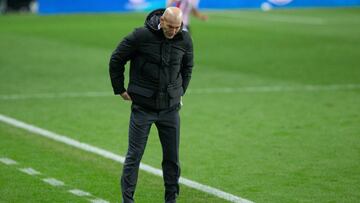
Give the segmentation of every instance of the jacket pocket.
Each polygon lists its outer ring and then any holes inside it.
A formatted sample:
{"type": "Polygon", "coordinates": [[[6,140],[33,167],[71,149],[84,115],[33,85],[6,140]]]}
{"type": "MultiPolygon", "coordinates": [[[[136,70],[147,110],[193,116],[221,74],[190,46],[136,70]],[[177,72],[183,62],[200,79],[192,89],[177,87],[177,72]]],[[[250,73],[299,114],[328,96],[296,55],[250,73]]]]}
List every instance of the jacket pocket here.
{"type": "Polygon", "coordinates": [[[137,94],[145,97],[149,97],[148,98],[153,96],[154,94],[154,90],[149,89],[142,87],[132,84],[130,84],[127,91],[131,93],[137,94]]]}
{"type": "Polygon", "coordinates": [[[179,88],[168,88],[167,90],[170,98],[175,98],[179,97],[183,95],[183,88],[181,87],[177,87],[179,88]]]}

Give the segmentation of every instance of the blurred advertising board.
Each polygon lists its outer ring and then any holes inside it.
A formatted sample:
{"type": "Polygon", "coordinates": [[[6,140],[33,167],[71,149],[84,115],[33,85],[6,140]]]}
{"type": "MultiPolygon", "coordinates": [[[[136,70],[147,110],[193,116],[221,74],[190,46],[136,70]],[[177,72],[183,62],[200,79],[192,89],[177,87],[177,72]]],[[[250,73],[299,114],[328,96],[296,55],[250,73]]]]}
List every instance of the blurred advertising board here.
{"type": "MultiPolygon", "coordinates": [[[[73,13],[86,13],[109,12],[120,12],[143,11],[148,11],[157,8],[165,7],[165,0],[38,0],[38,12],[41,14],[73,13]]],[[[259,8],[290,8],[313,7],[335,7],[356,6],[360,6],[360,0],[226,0],[222,1],[218,0],[200,0],[200,8],[207,9],[235,9],[250,8],[254,9],[259,8]]]]}

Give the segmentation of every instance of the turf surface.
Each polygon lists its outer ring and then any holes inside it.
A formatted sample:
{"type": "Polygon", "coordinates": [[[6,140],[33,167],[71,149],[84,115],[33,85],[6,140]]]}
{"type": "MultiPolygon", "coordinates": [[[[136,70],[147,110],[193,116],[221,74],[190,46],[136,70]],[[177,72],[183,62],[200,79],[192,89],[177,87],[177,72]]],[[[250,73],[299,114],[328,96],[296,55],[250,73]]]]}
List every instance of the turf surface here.
{"type": "MultiPolygon", "coordinates": [[[[218,188],[235,195],[257,202],[356,202],[360,197],[360,113],[360,25],[360,9],[309,9],[305,10],[280,10],[268,12],[244,11],[210,12],[210,20],[205,23],[194,20],[192,25],[196,65],[188,94],[184,98],[184,106],[181,111],[182,120],[181,151],[182,176],[218,188]],[[325,89],[306,90],[305,85],[325,87],[353,84],[356,88],[325,89]],[[277,91],[235,91],[236,88],[269,87],[282,87],[277,91]],[[230,88],[230,91],[219,91],[213,88],[230,88]],[[208,92],[199,91],[209,87],[208,92]],[[287,87],[298,87],[287,91],[287,87]]],[[[127,146],[127,130],[130,104],[122,101],[119,97],[112,96],[107,66],[110,54],[120,40],[135,27],[143,25],[144,13],[131,14],[47,16],[13,15],[0,16],[0,113],[105,149],[121,155],[125,154],[127,146]],[[31,96],[35,94],[81,93],[102,92],[106,96],[92,97],[83,96],[42,98],[31,96]],[[30,96],[22,99],[5,99],[12,95],[30,96]]],[[[13,158],[25,166],[32,167],[48,175],[62,180],[71,186],[79,188],[112,202],[120,202],[118,181],[122,165],[30,134],[1,123],[0,128],[0,157],[13,158]]],[[[46,185],[39,179],[23,174],[14,167],[0,164],[0,202],[42,201],[47,202],[83,202],[87,200],[70,194],[64,189],[59,189],[46,185]]],[[[139,203],[161,202],[163,194],[161,178],[141,172],[136,197],[139,203]]],[[[158,168],[161,166],[161,148],[154,127],[142,162],[158,168]]],[[[212,196],[182,186],[179,202],[227,202],[212,196]]]]}

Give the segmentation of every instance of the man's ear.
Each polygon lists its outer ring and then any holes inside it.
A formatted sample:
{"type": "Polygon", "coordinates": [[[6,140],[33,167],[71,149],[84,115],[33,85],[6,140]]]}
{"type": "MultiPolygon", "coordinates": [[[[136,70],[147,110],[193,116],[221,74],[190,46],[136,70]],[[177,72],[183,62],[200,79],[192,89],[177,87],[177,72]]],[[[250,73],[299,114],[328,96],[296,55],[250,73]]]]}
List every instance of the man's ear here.
{"type": "Polygon", "coordinates": [[[164,22],[164,17],[162,15],[160,18],[160,26],[162,29],[164,22]]]}

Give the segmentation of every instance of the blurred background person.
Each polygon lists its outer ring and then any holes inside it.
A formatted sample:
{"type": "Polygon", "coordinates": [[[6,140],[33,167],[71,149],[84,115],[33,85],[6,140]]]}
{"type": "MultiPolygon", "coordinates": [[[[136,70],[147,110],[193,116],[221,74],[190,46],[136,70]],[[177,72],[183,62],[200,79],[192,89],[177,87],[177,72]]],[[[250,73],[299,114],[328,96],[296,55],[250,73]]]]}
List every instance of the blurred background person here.
{"type": "Polygon", "coordinates": [[[37,8],[38,5],[37,0],[0,0],[0,12],[1,14],[12,13],[20,13],[18,12],[24,13],[28,12],[37,13],[37,8]]]}
{"type": "Polygon", "coordinates": [[[206,21],[208,18],[208,16],[204,14],[199,11],[198,7],[200,0],[168,0],[167,3],[166,7],[175,6],[181,9],[183,13],[183,30],[190,31],[189,25],[190,23],[190,16],[191,14],[197,18],[201,20],[206,21]]]}
{"type": "Polygon", "coordinates": [[[30,5],[33,0],[0,0],[0,9],[2,13],[11,12],[29,12],[30,10],[30,5]]]}

